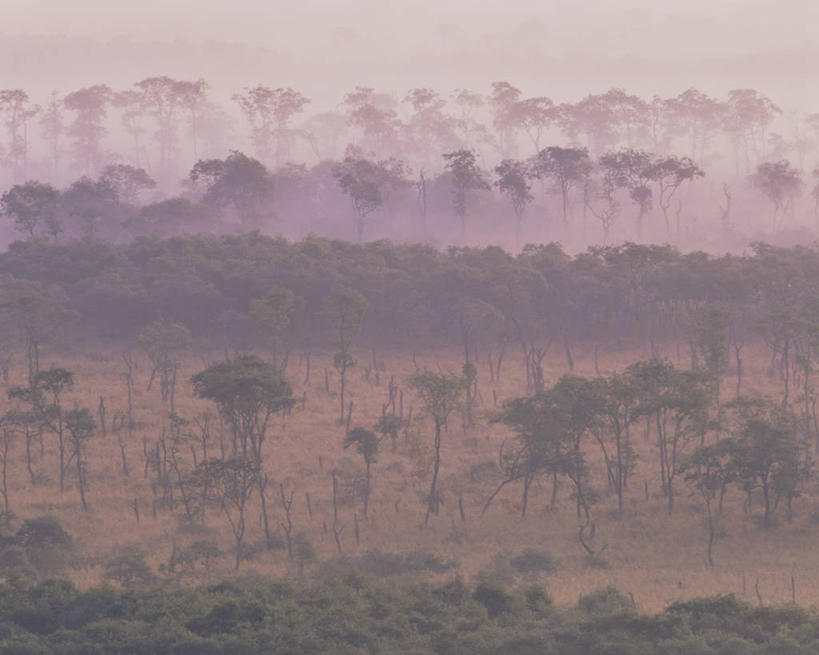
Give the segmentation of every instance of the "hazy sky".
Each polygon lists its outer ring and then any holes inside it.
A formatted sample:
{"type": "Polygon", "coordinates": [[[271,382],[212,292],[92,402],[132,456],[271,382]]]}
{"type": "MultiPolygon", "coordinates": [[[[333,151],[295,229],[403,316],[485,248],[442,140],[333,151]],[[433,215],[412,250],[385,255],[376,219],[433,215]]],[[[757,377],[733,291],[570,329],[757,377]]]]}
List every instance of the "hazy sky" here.
{"type": "MultiPolygon", "coordinates": [[[[186,57],[168,50],[164,59],[133,49],[132,75],[151,74],[197,75],[243,83],[268,71],[272,79],[260,81],[301,86],[316,94],[335,86],[333,94],[356,83],[400,89],[420,84],[435,86],[481,86],[502,77],[534,91],[549,92],[531,86],[550,86],[557,93],[575,95],[612,86],[627,86],[641,93],[673,93],[693,85],[715,92],[739,86],[756,86],[770,93],[787,94],[795,103],[813,93],[813,62],[819,59],[814,30],[819,22],[819,3],[815,0],[0,0],[0,39],[25,35],[63,35],[126,43],[156,40],[196,46],[213,41],[264,48],[267,55],[221,55],[217,46],[186,57]]],[[[108,75],[115,65],[99,54],[81,56],[70,71],[72,54],[51,54],[52,64],[35,49],[18,55],[14,65],[0,63],[0,74],[17,78],[30,60],[40,59],[39,75],[76,79],[83,73],[92,78],[108,75]]]]}
{"type": "Polygon", "coordinates": [[[819,3],[809,0],[362,0],[2,0],[0,29],[4,34],[57,33],[98,36],[131,35],[137,38],[238,40],[296,51],[307,51],[330,33],[346,32],[349,37],[380,42],[404,51],[428,40],[431,34],[449,32],[467,39],[480,39],[492,34],[515,32],[528,39],[539,39],[548,50],[590,49],[644,55],[659,50],[668,55],[687,54],[721,55],[777,48],[789,49],[811,43],[814,36],[819,3]]]}

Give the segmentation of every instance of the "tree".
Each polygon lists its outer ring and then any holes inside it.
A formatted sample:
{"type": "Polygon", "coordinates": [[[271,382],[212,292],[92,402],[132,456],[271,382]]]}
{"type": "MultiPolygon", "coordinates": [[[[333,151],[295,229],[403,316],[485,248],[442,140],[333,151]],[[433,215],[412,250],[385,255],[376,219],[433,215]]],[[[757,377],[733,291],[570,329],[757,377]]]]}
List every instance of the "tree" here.
{"type": "Polygon", "coordinates": [[[9,388],[7,396],[11,399],[18,399],[30,405],[33,413],[37,420],[55,435],[58,440],[59,471],[60,491],[64,491],[65,481],[65,475],[69,460],[66,451],[65,413],[61,403],[61,398],[64,392],[73,388],[74,382],[73,373],[61,367],[55,367],[42,371],[38,370],[32,373],[28,386],[14,386],[9,388]]]}
{"type": "Polygon", "coordinates": [[[245,89],[243,94],[237,94],[232,97],[239,105],[249,125],[252,141],[256,147],[258,156],[264,161],[273,161],[277,168],[288,160],[296,133],[290,125],[294,116],[302,112],[310,100],[291,88],[281,88],[271,89],[260,84],[255,87],[245,89]]]}
{"type": "Polygon", "coordinates": [[[189,175],[190,183],[204,187],[202,202],[218,210],[228,212],[243,225],[258,227],[275,216],[272,206],[274,195],[274,181],[272,176],[262,163],[237,151],[231,151],[230,155],[224,159],[215,159],[199,160],[192,169],[189,175]]]}
{"type": "Polygon", "coordinates": [[[702,308],[694,315],[691,328],[691,336],[694,344],[703,361],[707,382],[711,389],[714,405],[717,411],[717,424],[720,425],[721,417],[721,409],[720,394],[721,378],[727,369],[729,358],[729,337],[730,315],[721,307],[711,305],[702,308]]]}
{"type": "Polygon", "coordinates": [[[61,142],[65,129],[63,110],[63,102],[54,90],[49,96],[42,115],[39,121],[43,137],[48,142],[49,146],[53,170],[54,179],[57,179],[59,175],[59,166],[62,154],[61,142]]]}
{"type": "Polygon", "coordinates": [[[363,243],[363,235],[367,222],[367,216],[379,208],[383,203],[383,197],[379,183],[381,175],[378,167],[375,163],[356,155],[348,154],[340,165],[334,168],[333,173],[342,191],[350,198],[355,215],[355,228],[358,244],[363,243]]]}
{"type": "Polygon", "coordinates": [[[516,216],[516,243],[519,244],[522,218],[527,206],[534,199],[530,192],[531,186],[529,179],[530,172],[525,162],[508,159],[501,162],[495,169],[497,177],[495,184],[503,194],[509,198],[516,216]]]}
{"type": "Polygon", "coordinates": [[[266,339],[271,347],[273,364],[282,370],[286,369],[289,352],[289,346],[287,338],[288,332],[292,331],[294,315],[304,304],[304,300],[285,287],[272,286],[264,297],[255,299],[251,302],[250,315],[265,332],[266,339]]]}
{"type": "Polygon", "coordinates": [[[667,360],[655,359],[630,365],[627,370],[639,386],[640,402],[636,411],[638,415],[652,417],[656,433],[662,488],[667,500],[667,511],[670,517],[673,512],[675,495],[674,482],[681,469],[686,450],[698,435],[702,446],[707,418],[708,397],[698,373],[678,370],[667,360]]]}
{"type": "Polygon", "coordinates": [[[605,430],[598,429],[594,431],[603,451],[609,477],[617,494],[619,512],[623,511],[623,493],[626,486],[628,477],[634,467],[636,455],[631,443],[631,428],[640,417],[639,410],[640,397],[638,384],[630,372],[614,375],[605,380],[604,400],[600,410],[600,419],[605,430]],[[604,442],[604,434],[613,441],[614,449],[613,456],[609,454],[604,442]]]}
{"type": "Polygon", "coordinates": [[[423,164],[423,168],[435,167],[435,159],[439,152],[457,148],[461,143],[456,131],[456,120],[445,113],[446,101],[434,90],[427,88],[414,88],[409,91],[402,102],[411,105],[413,112],[407,121],[405,129],[414,147],[414,154],[423,164]]]}
{"type": "Polygon", "coordinates": [[[377,154],[382,155],[392,149],[396,142],[400,125],[399,120],[394,109],[396,103],[390,95],[377,93],[372,88],[359,86],[344,96],[342,104],[346,109],[349,124],[361,130],[364,138],[363,145],[377,154]]]}
{"type": "Polygon", "coordinates": [[[238,455],[234,455],[224,460],[212,458],[199,463],[194,472],[194,480],[203,490],[208,500],[218,504],[229,524],[236,543],[234,569],[238,571],[244,552],[244,543],[246,528],[246,510],[254,488],[258,486],[260,475],[260,465],[257,459],[238,455]]]}
{"type": "Polygon", "coordinates": [[[39,106],[31,104],[27,93],[21,89],[5,89],[0,91],[0,115],[4,120],[7,136],[6,158],[12,172],[12,179],[18,180],[25,175],[28,161],[28,122],[41,111],[39,106]]]}
{"type": "Polygon", "coordinates": [[[197,160],[199,151],[199,141],[200,131],[209,111],[211,114],[213,109],[208,101],[207,92],[209,85],[203,78],[193,81],[178,81],[176,88],[176,101],[183,110],[187,112],[189,125],[193,158],[197,160]]]}
{"type": "Polygon", "coordinates": [[[731,404],[731,409],[736,410],[740,420],[732,453],[732,463],[738,480],[749,495],[754,488],[761,488],[764,508],[763,527],[770,527],[772,513],[781,498],[785,498],[789,510],[792,498],[797,495],[800,481],[810,469],[800,463],[800,448],[797,433],[797,421],[792,414],[763,399],[740,399],[731,404]]]}
{"type": "Polygon", "coordinates": [[[430,515],[438,513],[439,500],[438,481],[441,459],[442,431],[446,424],[449,417],[460,405],[463,394],[469,382],[465,378],[449,373],[443,373],[439,374],[427,371],[418,371],[409,380],[409,386],[413,389],[427,412],[432,418],[434,426],[434,452],[433,471],[424,523],[424,527],[428,525],[430,515]]]}
{"type": "Polygon", "coordinates": [[[696,161],[705,162],[707,152],[707,148],[714,135],[721,126],[726,110],[724,103],[710,97],[694,88],[691,88],[666,101],[665,105],[669,118],[669,127],[672,134],[684,137],[687,142],[691,158],[696,161]]]}
{"type": "Polygon", "coordinates": [[[521,91],[506,81],[492,82],[492,92],[489,98],[489,102],[493,113],[493,125],[498,138],[498,150],[503,158],[511,157],[516,149],[516,132],[521,126],[521,113],[519,112],[521,91]]]}
{"type": "Polygon", "coordinates": [[[716,537],[716,533],[713,508],[713,501],[718,498],[721,514],[722,500],[727,484],[734,480],[734,471],[731,460],[731,455],[734,448],[734,442],[729,439],[724,439],[711,446],[701,446],[682,462],[680,471],[684,473],[685,479],[701,497],[706,505],[707,527],[708,538],[707,545],[707,559],[710,566],[714,566],[712,551],[716,537]]]}
{"type": "Polygon", "coordinates": [[[103,578],[117,583],[127,588],[149,584],[155,580],[155,576],[145,561],[146,554],[138,545],[130,545],[116,549],[112,557],[106,562],[104,567],[103,578]]]}
{"type": "Polygon", "coordinates": [[[819,166],[812,171],[812,177],[814,181],[814,184],[811,190],[811,195],[814,201],[814,217],[818,226],[819,224],[819,166]]]}
{"type": "Polygon", "coordinates": [[[625,149],[618,151],[606,153],[600,159],[600,164],[605,170],[614,186],[628,191],[630,199],[638,206],[638,212],[636,223],[637,234],[641,234],[643,225],[643,217],[651,210],[653,194],[649,185],[652,180],[652,159],[650,154],[644,151],[631,149],[625,149]]]}
{"type": "Polygon", "coordinates": [[[382,414],[376,423],[373,427],[374,431],[381,435],[382,439],[389,437],[392,443],[393,450],[395,450],[400,429],[404,425],[404,421],[400,417],[393,414],[382,414]]]}
{"type": "Polygon", "coordinates": [[[118,201],[134,205],[138,203],[141,192],[156,188],[156,183],[147,173],[144,169],[124,164],[112,164],[105,167],[100,174],[99,183],[113,191],[118,201]]]}
{"type": "Polygon", "coordinates": [[[556,189],[560,192],[562,201],[562,213],[564,226],[568,226],[568,217],[570,209],[570,193],[572,189],[582,188],[594,167],[585,148],[563,148],[554,146],[539,151],[532,160],[532,174],[539,179],[551,179],[556,189]]]}
{"type": "Polygon", "coordinates": [[[100,145],[106,131],[104,123],[107,113],[107,107],[113,96],[111,89],[105,85],[95,85],[68,94],[64,99],[64,104],[67,109],[75,113],[75,118],[68,129],[68,134],[74,138],[74,155],[86,174],[91,173],[100,166],[103,154],[100,145]]]}
{"type": "Polygon", "coordinates": [[[29,181],[24,184],[16,185],[4,193],[0,199],[0,208],[5,216],[13,220],[17,230],[28,234],[29,238],[33,238],[38,227],[42,226],[55,237],[59,232],[58,212],[60,204],[60,193],[50,185],[35,181],[29,181]]]}
{"type": "Polygon", "coordinates": [[[87,408],[76,408],[65,413],[65,424],[71,449],[71,456],[76,467],[78,490],[80,495],[83,511],[88,512],[86,497],[87,472],[86,445],[89,439],[94,436],[97,426],[91,411],[87,408]]]}
{"type": "Polygon", "coordinates": [[[108,184],[106,180],[95,180],[84,176],[74,182],[63,192],[61,200],[62,217],[66,223],[65,227],[67,232],[70,226],[67,221],[75,222],[83,236],[89,236],[97,234],[103,226],[109,228],[109,232],[117,232],[124,218],[123,207],[119,202],[114,188],[108,184]]]}
{"type": "Polygon", "coordinates": [[[152,366],[150,378],[147,387],[149,391],[158,373],[160,380],[160,394],[163,402],[170,402],[170,411],[174,412],[174,397],[177,374],[179,367],[178,354],[188,346],[191,336],[189,329],[181,324],[155,321],[144,327],[140,332],[137,338],[139,345],[146,353],[152,366]]]}
{"type": "Polygon", "coordinates": [[[300,576],[304,576],[304,568],[316,562],[318,558],[314,547],[307,537],[303,532],[298,532],[293,538],[293,556],[297,563],[300,576]]]}
{"type": "Polygon", "coordinates": [[[364,506],[363,513],[365,518],[367,518],[371,487],[371,465],[377,462],[379,450],[380,441],[374,432],[362,427],[356,427],[349,431],[344,438],[343,445],[345,449],[353,445],[356,447],[356,451],[361,455],[365,462],[366,470],[366,476],[364,498],[364,506]]]}
{"type": "Polygon", "coordinates": [[[270,420],[275,415],[293,404],[292,388],[279,369],[255,356],[243,356],[215,364],[190,378],[197,396],[211,400],[216,404],[222,418],[230,427],[233,438],[232,452],[260,464],[262,459],[262,448],[266,438],[270,420]]]}
{"type": "Polygon", "coordinates": [[[540,145],[544,134],[557,117],[557,111],[551,99],[544,97],[533,97],[518,101],[514,111],[517,116],[523,130],[531,141],[536,153],[541,150],[540,145]]]}
{"type": "Polygon", "coordinates": [[[25,345],[29,384],[39,369],[41,348],[43,343],[51,339],[67,314],[52,289],[45,290],[35,281],[7,277],[0,279],[0,310],[19,333],[25,345]]]}
{"type": "MultiPolygon", "coordinates": [[[[648,167],[646,174],[647,178],[656,182],[658,186],[657,202],[663,214],[668,236],[671,237],[671,228],[668,211],[672,200],[680,186],[686,181],[692,181],[697,178],[704,176],[704,172],[698,167],[694,161],[687,157],[668,156],[655,159],[648,167]]],[[[678,240],[680,236],[679,219],[676,226],[678,240]]]]}
{"type": "Polygon", "coordinates": [[[467,193],[471,190],[481,190],[490,188],[477,164],[477,158],[474,151],[463,149],[442,155],[446,163],[445,166],[452,176],[453,208],[456,215],[460,218],[462,226],[462,235],[465,239],[467,208],[467,193]]]}
{"type": "Polygon", "coordinates": [[[767,143],[766,132],[767,128],[777,114],[782,114],[781,109],[765,96],[752,89],[734,89],[729,92],[725,110],[724,121],[725,129],[735,142],[735,151],[738,163],[740,151],[743,153],[746,173],[751,167],[751,162],[764,158],[767,143]]]}
{"type": "Polygon", "coordinates": [[[544,389],[531,396],[514,398],[504,402],[503,411],[492,421],[504,423],[515,432],[515,449],[511,451],[504,447],[501,457],[504,478],[489,497],[484,505],[483,512],[487,510],[493,500],[507,484],[518,481],[522,482],[521,516],[525,517],[528,505],[530,487],[542,472],[551,476],[553,481],[551,507],[556,503],[558,475],[562,474],[566,444],[565,433],[555,428],[551,399],[544,389]]]}
{"type": "Polygon", "coordinates": [[[765,162],[758,165],[755,172],[748,177],[748,182],[768,199],[773,205],[772,225],[773,231],[777,232],[782,225],[785,214],[792,209],[794,200],[801,192],[804,183],[800,172],[792,167],[786,159],[776,162],[765,162]]]}
{"type": "Polygon", "coordinates": [[[325,301],[321,311],[321,316],[330,323],[337,335],[334,345],[338,349],[334,356],[333,365],[339,371],[340,379],[340,422],[344,423],[345,407],[346,375],[349,368],[355,366],[355,360],[350,353],[354,340],[361,328],[365,314],[369,308],[369,304],[364,296],[356,292],[342,291],[337,292],[325,301]]]}

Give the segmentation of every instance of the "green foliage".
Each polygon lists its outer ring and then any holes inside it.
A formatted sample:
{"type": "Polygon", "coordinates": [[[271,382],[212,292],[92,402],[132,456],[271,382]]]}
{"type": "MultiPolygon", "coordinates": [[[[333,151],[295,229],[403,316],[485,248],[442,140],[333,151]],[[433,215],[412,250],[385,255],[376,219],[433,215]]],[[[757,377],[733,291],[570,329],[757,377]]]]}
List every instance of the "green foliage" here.
{"type": "Polygon", "coordinates": [[[318,574],[323,577],[343,576],[352,574],[363,575],[372,575],[379,578],[391,576],[400,576],[419,573],[443,573],[451,570],[457,566],[457,562],[444,560],[434,554],[424,551],[414,551],[405,555],[371,550],[356,558],[342,556],[331,559],[322,564],[318,574]]]}
{"type": "Polygon", "coordinates": [[[278,412],[292,403],[292,389],[279,370],[255,356],[242,356],[228,361],[218,363],[195,375],[191,378],[196,394],[200,397],[214,401],[222,412],[231,419],[245,412],[255,412],[261,409],[272,412],[278,412]]]}
{"type": "Polygon", "coordinates": [[[557,567],[557,563],[553,557],[547,552],[534,549],[527,549],[522,553],[510,559],[510,565],[517,573],[525,575],[526,574],[542,572],[551,572],[555,571],[557,567]]]}
{"type": "Polygon", "coordinates": [[[485,607],[490,618],[494,618],[509,611],[513,603],[513,596],[499,583],[488,579],[487,581],[479,582],[473,594],[474,599],[485,607]]]}
{"type": "Polygon", "coordinates": [[[116,549],[112,557],[105,563],[103,575],[103,579],[115,582],[125,587],[130,587],[148,584],[154,581],[155,577],[145,560],[146,553],[136,545],[129,545],[124,547],[116,549]]]}
{"type": "Polygon", "coordinates": [[[626,599],[611,589],[584,596],[579,610],[555,610],[542,589],[529,587],[520,593],[486,580],[472,587],[457,579],[442,584],[380,583],[356,575],[317,583],[305,582],[295,585],[258,579],[194,588],[173,586],[124,589],[105,587],[80,591],[68,582],[49,581],[29,587],[0,586],[0,653],[97,653],[101,655],[124,653],[254,654],[259,653],[383,653],[387,655],[441,653],[480,655],[585,655],[589,653],[636,655],[699,653],[730,655],[815,652],[816,613],[792,608],[755,608],[717,598],[676,604],[658,615],[637,614],[626,599]]]}
{"type": "Polygon", "coordinates": [[[632,612],[634,608],[632,601],[613,586],[609,586],[580,596],[578,603],[578,608],[590,615],[605,615],[632,612]]]}
{"type": "Polygon", "coordinates": [[[25,579],[47,577],[61,572],[67,564],[72,554],[74,545],[72,537],[67,533],[58,519],[52,516],[43,516],[24,520],[14,535],[3,537],[0,553],[0,571],[4,577],[25,579]]]}
{"type": "Polygon", "coordinates": [[[379,450],[380,441],[374,432],[362,427],[355,427],[346,434],[343,443],[343,447],[346,448],[355,445],[357,451],[364,459],[367,464],[376,463],[379,450]]]}
{"type": "Polygon", "coordinates": [[[199,397],[211,400],[216,404],[221,415],[230,425],[235,441],[240,444],[243,453],[249,453],[261,460],[262,446],[265,440],[269,421],[272,415],[294,404],[292,388],[279,369],[255,356],[241,356],[231,360],[215,364],[191,378],[195,392],[199,397]]]}

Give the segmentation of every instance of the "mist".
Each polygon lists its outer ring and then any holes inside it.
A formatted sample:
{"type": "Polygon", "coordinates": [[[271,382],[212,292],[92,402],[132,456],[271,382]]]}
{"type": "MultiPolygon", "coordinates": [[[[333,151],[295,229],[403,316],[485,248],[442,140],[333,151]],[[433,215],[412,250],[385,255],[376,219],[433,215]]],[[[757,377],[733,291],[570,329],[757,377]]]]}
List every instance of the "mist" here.
{"type": "Polygon", "coordinates": [[[0,652],[21,653],[531,653],[815,653],[819,628],[819,474],[819,90],[815,85],[819,4],[793,0],[547,0],[230,0],[4,0],[0,19],[0,652]]]}

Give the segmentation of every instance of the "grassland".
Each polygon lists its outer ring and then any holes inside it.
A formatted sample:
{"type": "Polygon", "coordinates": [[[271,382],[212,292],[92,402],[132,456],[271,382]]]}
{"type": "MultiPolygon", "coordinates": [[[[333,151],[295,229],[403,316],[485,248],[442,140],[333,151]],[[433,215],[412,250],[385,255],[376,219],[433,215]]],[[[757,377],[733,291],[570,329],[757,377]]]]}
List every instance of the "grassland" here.
{"type": "MultiPolygon", "coordinates": [[[[775,529],[758,528],[759,503],[743,512],[744,494],[729,492],[714,553],[715,568],[707,566],[705,516],[701,503],[680,484],[677,508],[672,518],[666,515],[653,442],[639,434],[635,444],[639,459],[627,493],[624,514],[617,516],[615,497],[607,490],[598,448],[589,441],[588,450],[597,502],[592,509],[595,526],[594,547],[605,547],[600,565],[591,565],[577,538],[577,523],[567,483],[562,486],[556,511],[549,511],[550,481],[535,488],[526,518],[520,519],[520,488],[511,484],[483,516],[480,509],[500,478],[493,466],[501,443],[510,436],[504,427],[487,423],[504,399],[525,393],[524,367],[519,353],[508,347],[498,383],[490,383],[485,351],[479,366],[479,405],[474,428],[465,430],[456,416],[444,437],[441,487],[444,505],[426,530],[422,527],[431,458],[431,428],[405,384],[415,368],[410,352],[355,352],[359,364],[352,370],[349,397],[354,401],[352,425],[372,426],[386,401],[390,377],[403,392],[403,416],[413,411],[413,422],[394,449],[386,442],[373,469],[373,490],[368,520],[363,520],[360,495],[352,490],[364,467],[359,455],[341,447],[345,427],[338,422],[338,380],[329,353],[312,353],[311,385],[304,386],[305,358],[291,355],[287,373],[297,398],[306,400],[272,425],[263,463],[277,494],[279,482],[293,497],[293,531],[303,531],[316,550],[319,562],[307,569],[310,575],[338,553],[331,527],[333,514],[330,470],[337,470],[341,484],[339,518],[344,554],[353,558],[373,549],[387,553],[428,552],[458,565],[443,576],[511,575],[507,559],[527,549],[546,551],[558,561],[556,570],[516,579],[542,582],[558,603],[574,603],[580,594],[611,584],[632,595],[640,610],[656,610],[675,600],[731,592],[753,602],[790,602],[794,591],[799,604],[819,604],[819,515],[814,508],[818,490],[810,488],[795,501],[792,522],[779,512],[775,529]],[[329,393],[325,387],[324,368],[328,369],[329,393]],[[312,518],[308,512],[306,494],[310,495],[312,518]],[[458,500],[463,504],[465,520],[461,518],[458,500]],[[375,358],[376,370],[366,371],[375,358]]],[[[78,543],[69,577],[82,588],[101,582],[104,563],[118,547],[134,543],[144,550],[154,572],[169,561],[173,549],[204,538],[216,542],[222,551],[207,577],[233,576],[232,539],[228,524],[216,508],[208,508],[205,525],[193,531],[180,523],[178,513],[162,507],[152,512],[156,497],[153,472],[144,475],[143,442],[150,447],[168,426],[167,409],[156,387],[146,390],[150,369],[143,356],[135,373],[134,415],[137,425],[130,438],[121,430],[131,474],[124,476],[118,438],[109,425],[126,410],[124,367],[117,349],[46,355],[41,366],[60,365],[74,371],[77,383],[65,402],[96,409],[103,395],[109,424],[108,434],[95,436],[88,449],[89,513],[83,512],[71,477],[64,493],[59,493],[55,438],[45,434],[43,455],[34,459],[38,482],[32,488],[25,468],[24,443],[17,439],[9,455],[9,506],[19,519],[45,514],[56,515],[78,543]],[[138,523],[133,506],[135,499],[141,513],[138,523]]],[[[191,421],[190,430],[196,431],[195,419],[215,413],[214,406],[193,397],[189,377],[203,368],[209,357],[189,356],[181,363],[175,412],[191,421]]],[[[259,550],[240,571],[268,575],[297,574],[285,549],[259,550]]],[[[776,393],[777,387],[766,375],[767,358],[762,348],[745,353],[745,387],[776,393]]],[[[646,354],[638,351],[603,347],[598,361],[601,374],[618,370],[646,354]]],[[[416,352],[417,364],[435,370],[459,370],[457,352],[416,352]]],[[[256,497],[248,511],[248,544],[263,543],[261,515],[256,497]]],[[[568,371],[562,352],[555,348],[546,359],[547,384],[568,371]]],[[[595,375],[591,349],[575,351],[575,374],[595,375]]],[[[269,510],[274,525],[284,516],[276,497],[269,510]]],[[[10,384],[24,381],[23,369],[11,371],[10,384]]],[[[213,447],[218,449],[218,420],[213,417],[213,447]]],[[[735,382],[729,375],[723,384],[730,397],[735,382]]],[[[194,455],[181,452],[188,468],[194,455]]],[[[667,355],[676,361],[677,350],[669,346],[667,355]]]]}

